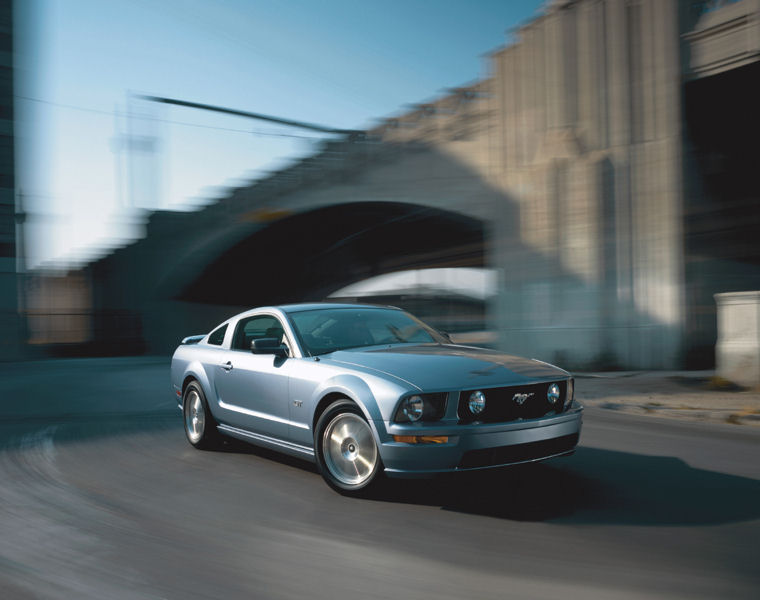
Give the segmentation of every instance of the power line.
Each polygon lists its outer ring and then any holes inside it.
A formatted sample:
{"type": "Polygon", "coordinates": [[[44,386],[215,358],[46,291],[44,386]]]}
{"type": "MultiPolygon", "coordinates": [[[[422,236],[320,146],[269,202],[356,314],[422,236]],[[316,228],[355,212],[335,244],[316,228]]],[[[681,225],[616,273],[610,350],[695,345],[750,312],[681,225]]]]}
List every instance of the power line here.
{"type": "MultiPolygon", "coordinates": [[[[142,115],[137,118],[158,122],[198,128],[249,134],[276,137],[292,138],[312,140],[319,140],[324,138],[317,136],[312,136],[274,132],[252,129],[242,129],[214,126],[168,119],[163,119],[147,115],[142,115]]],[[[115,111],[109,111],[69,104],[55,102],[47,100],[26,96],[18,95],[14,95],[14,98],[62,108],[103,115],[111,117],[115,116],[124,117],[136,117],[137,115],[115,111]]]]}
{"type": "Polygon", "coordinates": [[[198,109],[271,122],[287,126],[332,134],[338,134],[347,135],[355,137],[364,135],[365,131],[347,129],[333,128],[321,125],[258,113],[247,111],[177,99],[164,97],[144,95],[138,95],[137,97],[148,101],[198,109]]]}

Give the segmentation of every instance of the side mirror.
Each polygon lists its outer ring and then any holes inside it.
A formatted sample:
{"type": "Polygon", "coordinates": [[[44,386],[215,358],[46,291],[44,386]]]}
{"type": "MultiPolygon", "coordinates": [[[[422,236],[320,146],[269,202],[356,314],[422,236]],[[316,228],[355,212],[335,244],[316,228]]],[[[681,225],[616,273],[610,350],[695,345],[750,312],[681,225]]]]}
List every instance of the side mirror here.
{"type": "Polygon", "coordinates": [[[251,350],[253,354],[273,354],[278,357],[284,358],[288,357],[288,351],[287,346],[281,344],[278,338],[261,338],[251,341],[251,350]]]}
{"type": "Polygon", "coordinates": [[[439,332],[449,343],[453,343],[449,333],[445,331],[439,331],[439,332]]]}

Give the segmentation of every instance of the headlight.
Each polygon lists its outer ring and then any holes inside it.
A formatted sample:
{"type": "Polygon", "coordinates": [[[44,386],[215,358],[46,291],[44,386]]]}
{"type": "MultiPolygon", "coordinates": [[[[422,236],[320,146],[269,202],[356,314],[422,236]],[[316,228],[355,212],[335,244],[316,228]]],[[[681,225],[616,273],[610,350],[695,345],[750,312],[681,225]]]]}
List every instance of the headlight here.
{"type": "Polygon", "coordinates": [[[486,404],[486,399],[485,394],[481,391],[474,391],[470,396],[468,402],[468,406],[470,411],[473,415],[477,415],[481,413],[485,410],[486,404]]]}
{"type": "Polygon", "coordinates": [[[432,421],[441,419],[445,413],[447,393],[438,393],[436,394],[416,394],[402,399],[396,411],[394,421],[401,422],[432,421]]]}
{"type": "Polygon", "coordinates": [[[402,401],[401,408],[402,413],[406,416],[409,421],[416,421],[420,420],[423,414],[424,406],[423,399],[419,396],[415,395],[407,398],[402,401]]]}
{"type": "Polygon", "coordinates": [[[559,386],[555,383],[548,386],[547,393],[547,399],[549,404],[556,406],[560,398],[560,390],[559,386]]]}

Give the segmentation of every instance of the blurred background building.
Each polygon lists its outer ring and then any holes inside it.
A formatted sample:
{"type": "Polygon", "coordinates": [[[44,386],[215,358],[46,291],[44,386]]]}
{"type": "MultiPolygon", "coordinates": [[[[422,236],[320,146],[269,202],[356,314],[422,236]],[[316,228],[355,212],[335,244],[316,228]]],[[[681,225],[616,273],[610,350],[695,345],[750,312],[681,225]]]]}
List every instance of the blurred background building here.
{"type": "MultiPolygon", "coordinates": [[[[315,154],[227,194],[198,212],[152,212],[143,239],[72,272],[38,271],[25,282],[25,309],[31,343],[48,351],[75,353],[169,353],[182,336],[203,332],[236,311],[263,304],[324,299],[348,285],[385,273],[424,268],[488,267],[496,273],[495,293],[479,300],[449,296],[446,311],[427,294],[377,295],[431,317],[441,329],[462,330],[465,322],[490,334],[483,339],[504,350],[577,367],[671,368],[712,366],[716,336],[715,293],[760,289],[759,191],[757,181],[760,85],[760,0],[718,1],[658,0],[580,0],[549,2],[543,14],[517,30],[516,41],[489,54],[489,75],[379,123],[364,135],[327,140],[315,154]]],[[[13,246],[13,227],[3,226],[2,237],[13,246]]]]}
{"type": "Polygon", "coordinates": [[[14,144],[13,25],[12,1],[7,0],[0,3],[0,333],[0,360],[17,356],[22,344],[21,322],[18,309],[19,302],[17,280],[19,271],[23,269],[23,263],[17,264],[16,221],[22,217],[16,213],[14,144]]]}

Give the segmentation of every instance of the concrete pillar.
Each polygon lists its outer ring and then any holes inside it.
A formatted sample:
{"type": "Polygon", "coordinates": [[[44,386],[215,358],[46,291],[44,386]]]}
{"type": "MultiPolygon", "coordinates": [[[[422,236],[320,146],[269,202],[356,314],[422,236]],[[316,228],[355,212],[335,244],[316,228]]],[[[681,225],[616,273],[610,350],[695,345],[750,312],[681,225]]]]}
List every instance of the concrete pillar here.
{"type": "MultiPolygon", "coordinates": [[[[534,140],[539,139],[548,127],[548,103],[547,74],[545,57],[546,51],[545,44],[546,34],[546,20],[540,20],[531,27],[531,45],[526,53],[528,62],[532,64],[532,75],[528,76],[529,81],[532,80],[533,96],[534,103],[531,112],[534,116],[532,120],[530,132],[534,140]]],[[[528,152],[528,156],[532,158],[534,152],[528,152]]],[[[538,145],[535,140],[532,149],[538,145]]]]}
{"type": "Polygon", "coordinates": [[[504,49],[493,55],[491,59],[494,83],[493,87],[494,93],[493,97],[494,107],[493,113],[495,122],[491,132],[492,138],[492,144],[493,164],[498,176],[503,174],[508,168],[508,160],[506,139],[509,133],[508,129],[507,90],[507,68],[504,49]]]}
{"type": "Polygon", "coordinates": [[[579,88],[578,75],[578,11],[576,6],[569,5],[558,13],[561,22],[560,53],[560,79],[562,91],[559,101],[559,124],[563,127],[575,127],[578,117],[578,92],[579,88]]]}
{"type": "Polygon", "coordinates": [[[607,79],[609,114],[610,146],[627,146],[630,141],[630,106],[628,40],[628,31],[626,19],[626,5],[622,2],[605,2],[606,20],[605,40],[607,60],[607,79]]]}
{"type": "Polygon", "coordinates": [[[578,110],[577,121],[578,129],[582,136],[584,146],[588,148],[598,148],[595,120],[597,109],[594,102],[597,83],[595,75],[596,71],[595,67],[599,58],[594,36],[595,32],[594,11],[595,6],[587,3],[581,3],[577,9],[577,26],[578,58],[577,70],[578,78],[577,83],[578,97],[577,112],[578,110]]]}
{"type": "Polygon", "coordinates": [[[656,33],[655,28],[656,21],[655,6],[661,0],[645,0],[642,4],[640,37],[641,63],[643,76],[641,100],[642,104],[642,134],[644,140],[651,140],[657,137],[655,120],[656,115],[655,104],[656,91],[655,86],[657,78],[655,74],[655,65],[658,59],[655,48],[656,33]]]}
{"type": "Polygon", "coordinates": [[[549,129],[560,127],[564,125],[563,109],[564,99],[563,72],[562,23],[561,16],[557,11],[548,15],[545,19],[545,42],[544,40],[547,110],[547,124],[549,129]]]}
{"type": "Polygon", "coordinates": [[[747,387],[755,387],[760,385],[760,291],[750,291],[714,294],[717,305],[718,338],[716,346],[716,372],[718,376],[747,387]]]}
{"type": "Polygon", "coordinates": [[[504,145],[505,165],[508,171],[514,169],[516,165],[517,153],[517,137],[519,130],[517,123],[519,115],[516,108],[516,99],[520,91],[520,82],[517,76],[516,58],[514,48],[508,48],[502,56],[502,80],[500,84],[504,91],[504,121],[505,125],[504,136],[504,145]]]}

